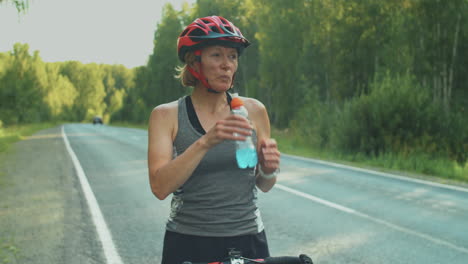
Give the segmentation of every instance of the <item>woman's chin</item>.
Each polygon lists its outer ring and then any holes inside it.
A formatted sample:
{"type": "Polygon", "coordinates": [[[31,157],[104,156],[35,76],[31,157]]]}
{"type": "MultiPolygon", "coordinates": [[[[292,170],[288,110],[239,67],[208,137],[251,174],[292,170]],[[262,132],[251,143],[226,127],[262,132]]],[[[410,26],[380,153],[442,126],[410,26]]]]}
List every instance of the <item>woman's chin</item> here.
{"type": "Polygon", "coordinates": [[[230,88],[230,86],[228,85],[212,85],[212,88],[211,89],[217,92],[225,92],[229,90],[230,88]]]}

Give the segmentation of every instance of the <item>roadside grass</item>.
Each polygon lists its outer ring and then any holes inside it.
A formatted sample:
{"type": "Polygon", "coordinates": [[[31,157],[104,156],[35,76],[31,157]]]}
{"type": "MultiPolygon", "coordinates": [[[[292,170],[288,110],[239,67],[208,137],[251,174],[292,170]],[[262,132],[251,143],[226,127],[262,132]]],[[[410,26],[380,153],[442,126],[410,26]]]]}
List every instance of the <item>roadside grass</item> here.
{"type": "Polygon", "coordinates": [[[16,246],[14,242],[6,241],[1,241],[0,239],[0,264],[5,264],[20,263],[21,256],[21,252],[16,246]]]}
{"type": "Polygon", "coordinates": [[[53,127],[57,125],[56,123],[37,123],[33,124],[27,124],[17,125],[5,127],[0,126],[0,189],[6,184],[6,180],[1,167],[4,161],[3,160],[2,154],[8,151],[12,144],[25,138],[26,137],[31,135],[39,131],[44,129],[53,127]]]}
{"type": "MultiPolygon", "coordinates": [[[[2,127],[0,122],[0,154],[2,154],[10,148],[12,144],[25,138],[26,137],[31,135],[40,130],[55,126],[57,124],[47,123],[27,124],[10,126],[6,127],[2,127]]],[[[3,176],[2,178],[2,172],[0,169],[0,188],[2,185],[3,176]]],[[[1,155],[0,156],[0,165],[3,161],[1,155]]]]}
{"type": "Polygon", "coordinates": [[[0,153],[7,151],[12,144],[25,138],[26,137],[31,135],[40,130],[56,126],[58,124],[52,123],[38,123],[34,124],[26,124],[3,127],[0,126],[0,153]]]}
{"type": "Polygon", "coordinates": [[[426,179],[432,181],[449,184],[464,185],[468,185],[468,162],[462,166],[456,162],[447,159],[435,158],[423,153],[415,154],[408,157],[390,153],[373,157],[366,156],[361,153],[357,153],[352,155],[348,154],[337,153],[327,150],[319,150],[311,148],[293,136],[287,131],[280,131],[273,128],[272,136],[278,142],[279,148],[282,153],[317,159],[339,163],[357,167],[364,168],[416,178],[426,179]]]}
{"type": "MultiPolygon", "coordinates": [[[[4,127],[0,127],[0,193],[3,188],[8,188],[8,179],[4,178],[6,177],[2,168],[2,164],[4,164],[4,158],[2,154],[6,153],[14,143],[23,139],[26,137],[31,135],[40,130],[56,126],[58,124],[50,123],[39,123],[37,124],[31,124],[19,125],[4,127]]],[[[13,240],[7,239],[3,233],[0,239],[0,264],[19,263],[21,256],[21,250],[17,246],[13,240]]],[[[8,208],[9,204],[3,204],[0,209],[8,208]]]]}

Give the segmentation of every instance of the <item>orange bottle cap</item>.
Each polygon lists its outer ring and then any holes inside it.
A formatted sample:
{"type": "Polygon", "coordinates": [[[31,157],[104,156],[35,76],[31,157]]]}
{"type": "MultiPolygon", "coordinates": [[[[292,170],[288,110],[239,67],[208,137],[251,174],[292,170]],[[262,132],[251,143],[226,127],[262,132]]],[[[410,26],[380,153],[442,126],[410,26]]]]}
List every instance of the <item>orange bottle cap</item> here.
{"type": "Polygon", "coordinates": [[[231,108],[237,108],[244,105],[243,101],[238,97],[234,97],[231,101],[231,108]]]}

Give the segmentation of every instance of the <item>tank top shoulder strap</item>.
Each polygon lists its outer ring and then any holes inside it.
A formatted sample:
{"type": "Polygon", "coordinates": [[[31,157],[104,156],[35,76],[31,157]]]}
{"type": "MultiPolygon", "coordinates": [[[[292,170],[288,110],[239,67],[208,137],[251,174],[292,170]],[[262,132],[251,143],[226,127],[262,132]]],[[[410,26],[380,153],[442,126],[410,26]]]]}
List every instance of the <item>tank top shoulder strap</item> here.
{"type": "Polygon", "coordinates": [[[231,105],[232,97],[230,93],[228,92],[226,92],[227,100],[228,104],[231,110],[231,105]]]}

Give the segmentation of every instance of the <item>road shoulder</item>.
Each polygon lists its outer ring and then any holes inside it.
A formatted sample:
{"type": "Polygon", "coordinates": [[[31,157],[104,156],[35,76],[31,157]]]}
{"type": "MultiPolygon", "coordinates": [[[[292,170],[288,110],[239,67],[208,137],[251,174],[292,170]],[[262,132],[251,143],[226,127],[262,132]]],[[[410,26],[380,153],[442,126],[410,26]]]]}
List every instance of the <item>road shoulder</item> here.
{"type": "Polygon", "coordinates": [[[9,259],[10,263],[104,263],[100,244],[98,240],[85,202],[71,160],[66,151],[61,133],[60,126],[54,128],[43,130],[21,141],[14,144],[10,150],[3,154],[2,163],[0,169],[1,176],[0,189],[0,242],[4,249],[0,255],[9,259]]]}

